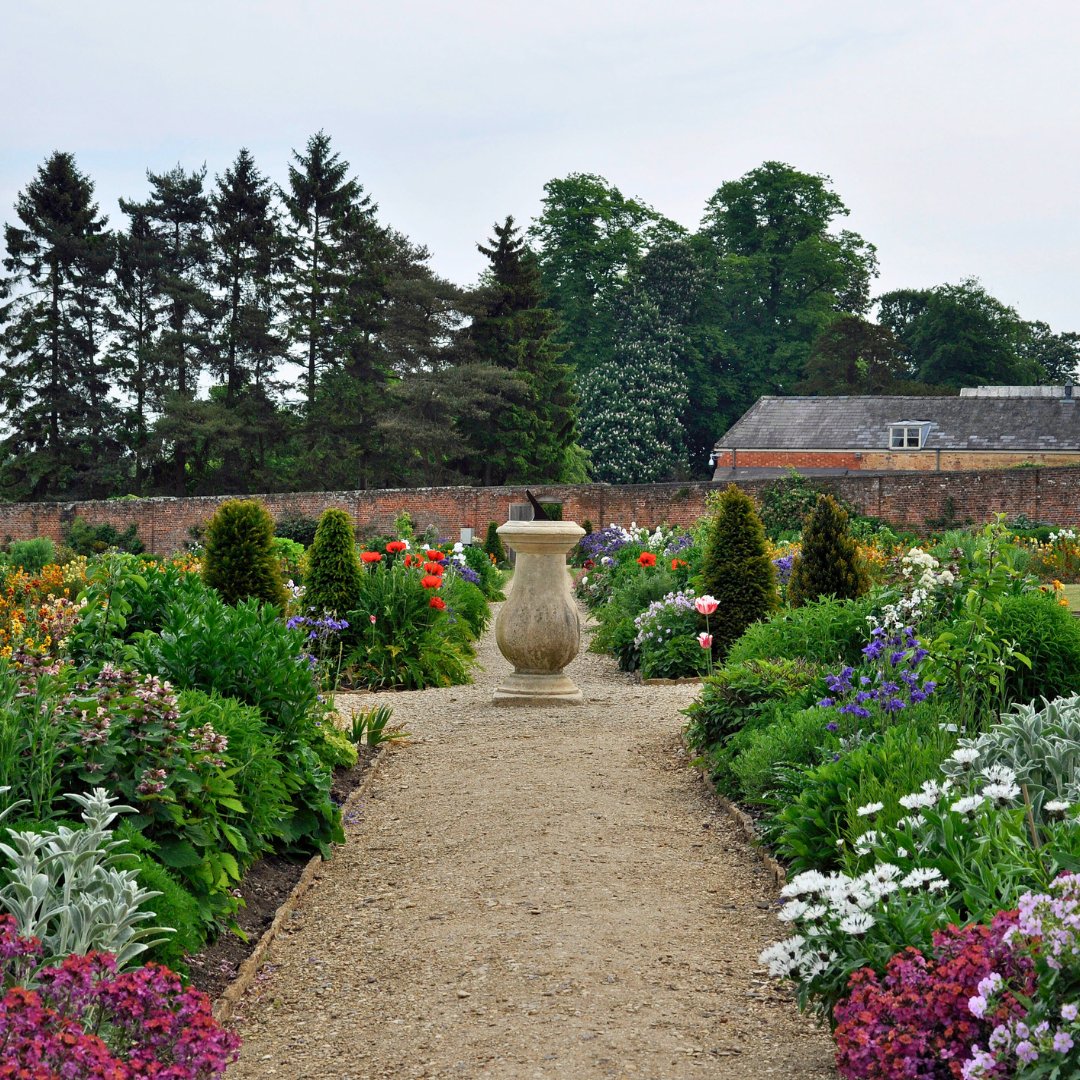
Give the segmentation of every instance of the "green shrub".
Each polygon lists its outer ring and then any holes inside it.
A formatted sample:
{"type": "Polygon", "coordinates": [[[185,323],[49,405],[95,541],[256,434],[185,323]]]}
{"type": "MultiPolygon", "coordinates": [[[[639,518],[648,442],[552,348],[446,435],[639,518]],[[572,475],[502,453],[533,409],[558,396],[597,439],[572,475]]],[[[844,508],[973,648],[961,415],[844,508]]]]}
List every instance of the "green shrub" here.
{"type": "Polygon", "coordinates": [[[796,607],[823,596],[833,596],[839,599],[853,599],[865,593],[869,586],[868,576],[860,563],[854,539],[849,535],[847,514],[831,496],[821,494],[804,528],[800,553],[795,559],[787,592],[788,600],[796,607]]]}
{"type": "Polygon", "coordinates": [[[740,663],[750,660],[779,659],[804,659],[811,663],[830,665],[840,661],[846,664],[858,664],[863,660],[862,651],[869,638],[868,618],[874,610],[874,601],[869,595],[853,600],[821,599],[754,624],[732,646],[727,658],[729,663],[740,663]]]}
{"type": "Polygon", "coordinates": [[[307,548],[313,543],[318,523],[315,518],[304,515],[287,515],[275,521],[274,532],[276,537],[293,541],[302,545],[307,548]]]}
{"type": "Polygon", "coordinates": [[[622,671],[635,671],[640,663],[640,649],[634,640],[638,634],[633,620],[651,604],[679,588],[677,574],[665,567],[642,568],[635,564],[636,555],[640,549],[635,546],[624,559],[622,550],[617,555],[625,573],[617,576],[612,593],[607,603],[597,608],[594,613],[598,626],[590,642],[590,652],[611,652],[616,658],[622,671]]]}
{"type": "Polygon", "coordinates": [[[1035,591],[1025,594],[1003,597],[999,611],[989,616],[995,636],[1002,641],[1013,640],[1017,650],[1031,660],[1031,667],[1017,662],[1006,676],[1006,700],[1026,702],[1041,697],[1049,699],[1080,691],[1080,621],[1054,599],[1052,594],[1035,591]]]}
{"type": "MultiPolygon", "coordinates": [[[[792,469],[788,474],[763,486],[758,495],[760,517],[767,535],[774,541],[786,534],[794,534],[801,531],[807,518],[815,508],[819,495],[823,493],[820,486],[792,469]]],[[[852,508],[845,503],[844,509],[851,513],[852,508]]]]}
{"type": "Polygon", "coordinates": [[[776,786],[778,767],[810,767],[822,762],[826,753],[827,732],[825,728],[828,718],[823,709],[813,706],[789,713],[781,712],[774,721],[759,729],[744,729],[743,737],[735,736],[742,751],[733,757],[731,768],[741,798],[750,804],[765,805],[769,794],[776,786]]]}
{"type": "Polygon", "coordinates": [[[753,623],[767,616],[779,606],[775,570],[767,553],[763,528],[749,496],[732,484],[714,501],[715,510],[709,523],[702,565],[703,591],[720,601],[713,632],[714,647],[722,660],[732,643],[753,623]]]}
{"type": "Polygon", "coordinates": [[[476,639],[482,634],[490,619],[491,610],[480,588],[451,571],[444,576],[444,584],[440,592],[441,597],[454,618],[463,620],[466,625],[469,639],[476,639]]]}
{"type": "Polygon", "coordinates": [[[357,607],[361,588],[361,570],[356,551],[351,521],[347,513],[339,509],[327,509],[320,518],[314,541],[308,553],[305,580],[305,605],[320,613],[331,613],[341,616],[357,607]]]}
{"type": "Polygon", "coordinates": [[[40,573],[44,566],[55,561],[55,547],[52,540],[48,538],[36,538],[30,540],[12,541],[9,546],[7,557],[7,562],[13,567],[21,568],[31,575],[40,573]]]}
{"type": "Polygon", "coordinates": [[[548,519],[554,521],[561,521],[563,518],[563,504],[560,502],[549,502],[541,501],[540,505],[544,511],[548,519]]]}
{"type": "Polygon", "coordinates": [[[488,523],[483,549],[488,555],[494,556],[495,564],[500,567],[508,565],[508,558],[501,537],[497,532],[498,524],[493,521],[488,523]]]}
{"type": "Polygon", "coordinates": [[[865,829],[865,821],[857,814],[858,808],[877,801],[886,804],[879,820],[892,824],[909,813],[897,800],[919,789],[925,780],[942,780],[941,765],[955,744],[955,736],[939,729],[946,715],[939,704],[930,701],[909,709],[904,722],[886,730],[881,737],[825,761],[793,778],[785,791],[776,791],[774,805],[778,812],[766,832],[780,857],[788,863],[793,873],[809,869],[827,870],[840,867],[843,847],[865,829]]]}
{"type": "Polygon", "coordinates": [[[504,600],[505,596],[502,590],[503,577],[484,549],[476,545],[466,545],[462,553],[467,566],[480,576],[480,587],[485,597],[492,602],[498,602],[504,600]]]}
{"type": "Polygon", "coordinates": [[[225,500],[207,524],[203,571],[204,582],[218,592],[226,603],[233,604],[250,599],[272,604],[284,611],[287,601],[278,560],[273,549],[273,522],[265,507],[256,500],[225,500]]]}
{"type": "Polygon", "coordinates": [[[303,578],[305,549],[303,545],[295,541],[275,536],[272,541],[272,547],[278,562],[280,575],[283,579],[290,580],[295,584],[300,584],[303,578]]]}
{"type": "Polygon", "coordinates": [[[76,517],[64,530],[64,543],[78,555],[92,556],[113,549],[135,554],[141,554],[145,549],[138,537],[137,527],[133,522],[122,533],[109,523],[91,525],[80,517],[76,517]]]}
{"type": "Polygon", "coordinates": [[[752,727],[766,704],[776,700],[798,702],[798,709],[807,707],[820,697],[821,673],[819,667],[801,658],[791,659],[780,658],[743,661],[739,663],[730,662],[705,681],[700,696],[683,712],[689,719],[686,730],[687,743],[694,749],[701,750],[726,740],[749,723],[752,727]]]}

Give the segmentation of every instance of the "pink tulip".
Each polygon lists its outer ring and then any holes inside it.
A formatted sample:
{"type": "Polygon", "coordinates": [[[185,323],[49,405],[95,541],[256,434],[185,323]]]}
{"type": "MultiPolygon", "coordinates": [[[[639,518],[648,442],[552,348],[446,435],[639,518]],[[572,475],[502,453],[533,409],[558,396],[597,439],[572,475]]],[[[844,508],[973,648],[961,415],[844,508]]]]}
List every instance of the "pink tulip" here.
{"type": "Polygon", "coordinates": [[[713,642],[713,637],[710,633],[702,632],[698,634],[697,639],[700,646],[704,649],[711,649],[713,642]]]}
{"type": "Polygon", "coordinates": [[[369,616],[369,620],[372,625],[376,624],[377,619],[375,615],[373,614],[369,616]]]}
{"type": "Polygon", "coordinates": [[[718,600],[710,595],[705,595],[696,599],[694,604],[695,608],[699,613],[707,616],[713,614],[717,609],[719,604],[718,600]]]}

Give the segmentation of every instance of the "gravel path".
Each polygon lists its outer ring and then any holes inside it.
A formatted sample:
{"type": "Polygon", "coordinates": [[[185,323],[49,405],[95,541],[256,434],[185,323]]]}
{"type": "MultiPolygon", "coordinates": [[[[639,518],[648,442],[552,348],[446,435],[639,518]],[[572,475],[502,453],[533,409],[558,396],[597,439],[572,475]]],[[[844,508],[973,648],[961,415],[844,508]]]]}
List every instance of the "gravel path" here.
{"type": "MultiPolygon", "coordinates": [[[[415,737],[383,760],[369,796],[347,828],[348,842],[321,871],[236,1015],[244,1049],[228,1080],[400,1080],[423,1077],[590,1080],[594,1078],[835,1078],[829,1035],[798,1015],[789,996],[770,983],[755,958],[778,934],[770,879],[729,818],[718,812],[680,750],[678,713],[698,690],[694,685],[641,686],[618,672],[611,660],[583,652],[567,671],[585,692],[585,706],[542,709],[492,707],[491,692],[510,667],[497,652],[492,631],[482,641],[474,685],[380,697],[415,737]]],[[[372,699],[349,695],[342,707],[372,699]]]]}

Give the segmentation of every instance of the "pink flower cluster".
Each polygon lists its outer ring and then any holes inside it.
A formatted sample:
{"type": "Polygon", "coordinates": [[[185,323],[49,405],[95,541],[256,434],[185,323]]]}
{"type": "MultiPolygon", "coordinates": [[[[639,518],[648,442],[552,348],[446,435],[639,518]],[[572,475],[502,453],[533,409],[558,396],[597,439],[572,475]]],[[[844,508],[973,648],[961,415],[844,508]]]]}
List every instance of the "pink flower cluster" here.
{"type": "Polygon", "coordinates": [[[1017,924],[1015,912],[1000,912],[990,925],[952,926],[933,934],[933,953],[929,958],[913,947],[892,956],[882,977],[868,967],[852,974],[847,997],[835,1006],[838,1071],[849,1080],[899,1080],[911,1077],[947,1080],[959,1077],[974,1044],[986,1040],[996,1025],[1024,1013],[1018,999],[1007,991],[996,1000],[993,1012],[980,1018],[970,1012],[969,1001],[992,971],[1002,974],[1009,985],[1030,996],[1034,989],[1034,972],[1029,960],[1014,953],[1006,940],[1009,929],[1017,924]]]}
{"type": "Polygon", "coordinates": [[[0,1003],[0,1076],[32,1080],[208,1080],[221,1076],[237,1055],[240,1039],[215,1023],[207,995],[193,989],[183,989],[178,975],[156,964],[118,974],[112,954],[70,955],[60,966],[40,969],[36,988],[9,984],[24,972],[26,959],[41,954],[37,940],[20,938],[10,915],[0,918],[0,956],[6,984],[10,986],[0,1003]]]}

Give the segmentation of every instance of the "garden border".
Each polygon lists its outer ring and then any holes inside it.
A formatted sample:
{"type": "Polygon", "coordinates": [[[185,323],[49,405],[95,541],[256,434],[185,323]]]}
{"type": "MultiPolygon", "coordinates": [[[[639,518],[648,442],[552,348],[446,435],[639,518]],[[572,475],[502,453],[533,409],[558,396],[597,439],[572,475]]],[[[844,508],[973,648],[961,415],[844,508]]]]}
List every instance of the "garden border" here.
{"type": "MultiPolygon", "coordinates": [[[[253,983],[270,947],[278,935],[287,918],[291,916],[304,895],[314,883],[318,868],[327,861],[318,853],[309,860],[296,884],[288,896],[278,909],[270,926],[263,933],[252,952],[241,965],[236,977],[213,1004],[213,1015],[218,1022],[224,1024],[230,1020],[238,1003],[253,983]]],[[[342,819],[369,790],[379,767],[390,747],[384,745],[378,750],[368,766],[363,781],[349,794],[341,808],[342,819]]]]}

